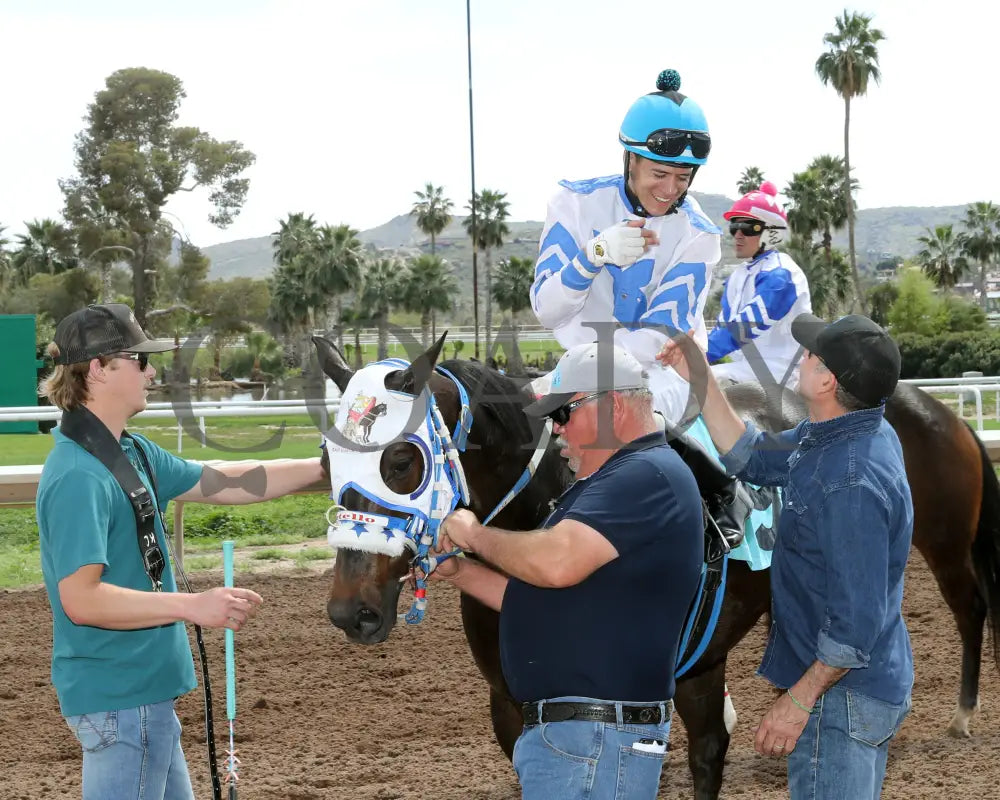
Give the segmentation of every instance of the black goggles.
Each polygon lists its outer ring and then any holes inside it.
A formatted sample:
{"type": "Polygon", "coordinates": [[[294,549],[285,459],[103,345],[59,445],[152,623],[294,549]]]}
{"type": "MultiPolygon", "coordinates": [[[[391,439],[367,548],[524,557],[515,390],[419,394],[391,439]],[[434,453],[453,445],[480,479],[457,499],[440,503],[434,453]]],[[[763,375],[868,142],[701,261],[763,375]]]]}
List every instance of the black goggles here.
{"type": "Polygon", "coordinates": [[[111,358],[117,358],[131,360],[138,362],[140,371],[145,371],[149,362],[149,354],[147,353],[123,352],[112,354],[111,358]]]}
{"type": "Polygon", "coordinates": [[[746,236],[760,236],[765,228],[764,222],[756,220],[731,220],[729,224],[729,231],[731,236],[735,236],[738,232],[742,233],[746,236]]]}
{"type": "Polygon", "coordinates": [[[709,154],[711,147],[710,135],[706,132],[697,132],[669,129],[659,129],[651,133],[644,142],[633,141],[622,138],[621,143],[636,146],[644,146],[652,153],[661,157],[674,158],[681,156],[689,147],[694,158],[705,159],[709,154]]]}
{"type": "Polygon", "coordinates": [[[550,412],[547,416],[556,424],[563,426],[567,425],[573,411],[580,406],[605,394],[605,391],[598,391],[573,401],[566,403],[550,412]]]}

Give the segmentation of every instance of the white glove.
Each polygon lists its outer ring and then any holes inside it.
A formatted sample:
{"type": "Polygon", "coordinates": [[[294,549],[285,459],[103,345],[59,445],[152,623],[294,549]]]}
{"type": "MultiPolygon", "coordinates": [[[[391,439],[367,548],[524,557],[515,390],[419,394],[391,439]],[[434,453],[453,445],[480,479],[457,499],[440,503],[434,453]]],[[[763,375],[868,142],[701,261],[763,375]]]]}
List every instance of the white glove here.
{"type": "Polygon", "coordinates": [[[623,221],[608,228],[589,241],[586,246],[587,257],[591,264],[599,267],[609,263],[622,267],[629,266],[641,257],[646,247],[646,243],[642,236],[642,227],[631,226],[623,221]]]}

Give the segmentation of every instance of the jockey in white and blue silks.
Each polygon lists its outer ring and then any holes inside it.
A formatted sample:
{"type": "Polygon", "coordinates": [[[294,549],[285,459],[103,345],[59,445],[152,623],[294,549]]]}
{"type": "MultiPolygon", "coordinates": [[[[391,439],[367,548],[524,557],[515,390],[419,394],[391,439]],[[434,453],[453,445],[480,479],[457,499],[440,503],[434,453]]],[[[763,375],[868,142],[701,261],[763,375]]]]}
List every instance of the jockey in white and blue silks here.
{"type": "Polygon", "coordinates": [[[681,79],[674,70],[665,70],[657,80],[658,91],[639,98],[628,111],[618,136],[625,149],[625,174],[580,181],[563,181],[549,205],[530,300],[537,318],[566,349],[599,338],[591,323],[618,325],[613,343],[631,353],[648,371],[655,407],[671,422],[680,420],[688,397],[688,384],[671,369],[665,369],[654,358],[668,338],[662,327],[685,332],[691,329],[700,345],[707,348],[707,333],[703,318],[713,268],[721,258],[721,233],[686,191],[698,167],[706,162],[710,146],[707,122],[698,104],[678,91],[681,79]]]}
{"type": "Polygon", "coordinates": [[[805,275],[788,254],[777,250],[788,229],[787,217],[777,201],[777,190],[773,183],[763,182],[759,189],[744,195],[723,216],[729,223],[738,256],[749,259],[736,268],[727,279],[722,296],[722,308],[716,325],[708,334],[707,356],[716,379],[729,379],[737,382],[765,380],[768,372],[778,384],[794,390],[798,384],[798,363],[801,350],[791,334],[791,322],[798,314],[812,312],[809,288],[805,275]],[[731,359],[726,363],[713,364],[727,355],[731,359]]]}
{"type": "MultiPolygon", "coordinates": [[[[702,348],[707,348],[707,333],[703,318],[713,269],[721,257],[721,232],[686,193],[697,169],[707,161],[711,143],[706,117],[696,102],[680,93],[680,77],[675,70],[665,70],[657,77],[657,91],[642,96],[631,105],[620,127],[619,140],[625,150],[623,175],[563,183],[549,204],[530,299],[536,316],[565,349],[601,338],[593,325],[615,326],[614,343],[635,357],[646,370],[655,407],[670,423],[682,420],[690,392],[689,385],[671,368],[664,368],[655,358],[673,331],[691,331],[702,348]]],[[[674,437],[669,441],[693,471],[726,540],[742,538],[746,504],[730,479],[699,446],[674,437]]],[[[735,727],[736,713],[726,690],[723,718],[730,733],[735,727]]]]}

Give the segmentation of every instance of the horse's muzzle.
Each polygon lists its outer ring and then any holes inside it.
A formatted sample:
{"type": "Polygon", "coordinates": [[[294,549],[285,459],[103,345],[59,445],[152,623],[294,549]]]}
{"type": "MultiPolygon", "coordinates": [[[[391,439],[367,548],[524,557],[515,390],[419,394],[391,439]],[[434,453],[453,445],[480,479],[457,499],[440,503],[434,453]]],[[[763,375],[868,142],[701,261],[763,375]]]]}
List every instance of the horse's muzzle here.
{"type": "Polygon", "coordinates": [[[384,624],[385,620],[382,612],[378,609],[353,599],[347,600],[330,599],[327,605],[327,613],[333,625],[344,631],[348,638],[356,642],[364,644],[375,644],[385,640],[392,626],[384,624]]]}

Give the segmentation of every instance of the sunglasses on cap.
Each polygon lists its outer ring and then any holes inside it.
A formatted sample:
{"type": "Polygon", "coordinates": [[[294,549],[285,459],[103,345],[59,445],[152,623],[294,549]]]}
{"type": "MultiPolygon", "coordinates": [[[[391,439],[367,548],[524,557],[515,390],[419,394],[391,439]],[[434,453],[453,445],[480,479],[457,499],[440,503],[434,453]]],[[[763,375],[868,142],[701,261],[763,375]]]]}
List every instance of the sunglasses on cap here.
{"type": "Polygon", "coordinates": [[[140,371],[145,371],[149,362],[149,353],[122,352],[111,354],[110,358],[116,358],[136,361],[138,363],[140,371]]]}
{"type": "Polygon", "coordinates": [[[735,236],[738,232],[742,233],[746,236],[760,236],[765,228],[764,223],[760,221],[744,219],[745,220],[732,220],[729,224],[729,229],[730,235],[735,236]]]}
{"type": "Polygon", "coordinates": [[[598,391],[573,401],[566,403],[550,412],[548,416],[554,423],[563,426],[567,425],[573,411],[580,406],[601,396],[607,393],[606,391],[598,391]]]}
{"type": "Polygon", "coordinates": [[[663,128],[655,131],[649,135],[644,143],[630,140],[622,139],[623,144],[644,146],[653,154],[668,158],[679,157],[690,147],[692,156],[698,159],[706,159],[711,149],[711,140],[709,134],[705,132],[696,132],[663,128]]]}

